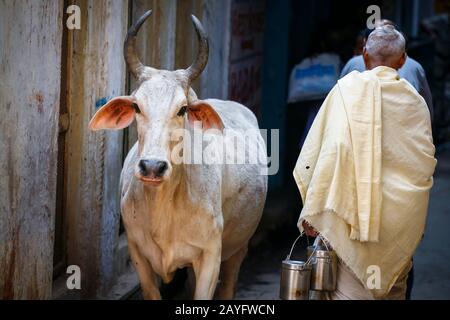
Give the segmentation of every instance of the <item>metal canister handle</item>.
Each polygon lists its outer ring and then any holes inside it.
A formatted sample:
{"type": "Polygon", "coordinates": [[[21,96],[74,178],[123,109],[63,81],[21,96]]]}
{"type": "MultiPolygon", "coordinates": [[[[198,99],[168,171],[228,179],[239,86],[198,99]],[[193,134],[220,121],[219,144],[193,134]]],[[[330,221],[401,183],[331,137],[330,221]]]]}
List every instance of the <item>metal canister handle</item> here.
{"type": "MultiPolygon", "coordinates": [[[[293,244],[289,253],[287,257],[287,260],[290,260],[293,250],[297,242],[305,233],[304,230],[296,239],[293,244]]],[[[317,247],[315,246],[313,251],[311,255],[310,255],[305,263],[305,265],[309,265],[313,256],[315,252],[317,247]]]]}
{"type": "Polygon", "coordinates": [[[290,260],[293,250],[295,246],[295,245],[299,239],[303,236],[304,232],[302,232],[296,239],[291,247],[290,251],[287,257],[287,260],[290,260]]]}

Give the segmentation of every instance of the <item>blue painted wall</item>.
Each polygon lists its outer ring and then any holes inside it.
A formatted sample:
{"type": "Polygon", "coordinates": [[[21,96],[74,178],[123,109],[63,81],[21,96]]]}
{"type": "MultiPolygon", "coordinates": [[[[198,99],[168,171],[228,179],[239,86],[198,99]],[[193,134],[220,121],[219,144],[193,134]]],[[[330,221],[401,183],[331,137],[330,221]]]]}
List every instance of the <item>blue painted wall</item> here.
{"type": "Polygon", "coordinates": [[[289,61],[289,44],[290,14],[291,0],[266,0],[265,32],[264,47],[264,60],[262,90],[261,116],[260,123],[261,127],[267,129],[280,129],[280,167],[277,175],[269,176],[269,185],[270,191],[283,186],[284,167],[286,131],[285,123],[286,109],[286,101],[289,72],[288,65],[289,61]]]}

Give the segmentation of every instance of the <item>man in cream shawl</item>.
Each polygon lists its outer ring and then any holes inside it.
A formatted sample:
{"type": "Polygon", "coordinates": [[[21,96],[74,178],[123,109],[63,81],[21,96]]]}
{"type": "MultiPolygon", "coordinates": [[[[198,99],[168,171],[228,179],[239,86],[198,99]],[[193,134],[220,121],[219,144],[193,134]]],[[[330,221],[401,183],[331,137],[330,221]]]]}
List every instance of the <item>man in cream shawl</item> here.
{"type": "Polygon", "coordinates": [[[397,71],[405,61],[405,39],[394,27],[387,25],[375,29],[368,38],[364,51],[364,60],[368,71],[362,72],[354,71],[338,81],[322,105],[307,137],[293,172],[303,201],[303,206],[298,225],[301,231],[320,233],[338,254],[337,290],[331,294],[331,299],[404,299],[407,274],[411,267],[411,259],[423,235],[427,212],[429,193],[433,183],[433,175],[436,163],[428,108],[424,100],[406,80],[399,78],[397,71]]]}

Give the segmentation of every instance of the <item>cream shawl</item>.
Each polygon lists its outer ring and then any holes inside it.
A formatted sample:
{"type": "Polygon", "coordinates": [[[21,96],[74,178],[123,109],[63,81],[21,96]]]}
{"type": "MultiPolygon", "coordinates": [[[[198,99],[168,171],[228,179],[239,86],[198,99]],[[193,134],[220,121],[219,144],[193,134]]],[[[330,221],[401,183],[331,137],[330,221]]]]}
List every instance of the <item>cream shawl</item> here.
{"type": "Polygon", "coordinates": [[[381,286],[371,290],[374,297],[382,297],[387,294],[401,272],[410,260],[421,238],[424,228],[430,190],[435,163],[429,111],[423,99],[407,81],[400,80],[396,71],[387,67],[379,67],[362,73],[356,71],[339,80],[322,105],[303,146],[294,171],[294,176],[300,191],[304,206],[297,226],[302,230],[301,221],[306,220],[318,230],[331,244],[339,256],[365,285],[374,265],[380,268],[381,286]]]}

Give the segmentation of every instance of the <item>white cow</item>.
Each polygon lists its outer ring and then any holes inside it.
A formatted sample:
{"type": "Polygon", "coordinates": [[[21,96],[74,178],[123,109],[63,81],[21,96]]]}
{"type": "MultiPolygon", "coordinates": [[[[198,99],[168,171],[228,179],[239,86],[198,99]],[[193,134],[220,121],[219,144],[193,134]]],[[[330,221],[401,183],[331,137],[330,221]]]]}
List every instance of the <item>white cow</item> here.
{"type": "MultiPolygon", "coordinates": [[[[121,176],[121,209],[131,257],[139,277],[145,299],[160,299],[158,276],[166,283],[170,282],[178,268],[192,267],[195,277],[195,299],[212,299],[218,282],[217,298],[233,299],[240,265],[247,252],[248,243],[260,220],[267,191],[267,176],[262,174],[265,163],[227,164],[203,164],[173,163],[172,154],[176,144],[171,138],[173,130],[185,128],[192,130],[194,121],[202,121],[203,130],[214,128],[221,132],[227,131],[237,134],[239,139],[244,139],[243,132],[248,129],[258,130],[257,120],[251,111],[238,103],[212,99],[199,101],[190,85],[200,74],[206,65],[208,58],[208,39],[198,18],[192,17],[199,41],[199,52],[195,62],[187,69],[173,71],[159,70],[142,65],[135,52],[135,43],[138,30],[152,12],[148,11],[129,30],[124,46],[124,56],[130,70],[139,81],[139,85],[132,95],[113,98],[95,114],[90,123],[91,130],[110,129],[122,129],[137,121],[138,139],[126,158],[121,176]]],[[[264,141],[259,133],[248,139],[246,155],[256,154],[265,160],[266,152],[264,141]]],[[[231,141],[224,139],[224,143],[232,147],[231,141]]]]}

